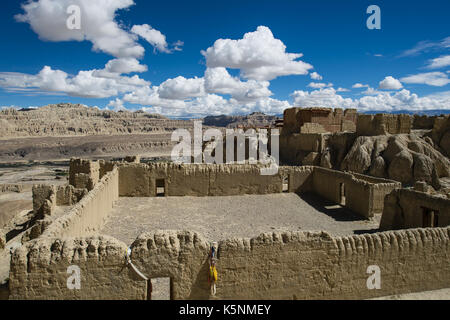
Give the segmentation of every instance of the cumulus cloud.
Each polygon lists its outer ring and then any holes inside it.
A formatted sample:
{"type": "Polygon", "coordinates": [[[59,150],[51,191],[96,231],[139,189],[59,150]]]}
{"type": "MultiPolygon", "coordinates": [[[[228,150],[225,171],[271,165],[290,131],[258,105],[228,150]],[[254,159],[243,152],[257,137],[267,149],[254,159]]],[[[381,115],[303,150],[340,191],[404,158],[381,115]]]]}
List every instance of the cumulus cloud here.
{"type": "Polygon", "coordinates": [[[116,11],[128,8],[134,4],[134,0],[100,0],[96,1],[86,0],[39,0],[37,1],[30,1],[22,5],[23,14],[16,15],[16,21],[29,23],[33,31],[38,34],[39,38],[46,41],[82,41],[86,40],[92,42],[94,51],[101,51],[116,57],[142,57],[144,53],[144,48],[136,42],[136,36],[125,30],[115,21],[116,11]],[[69,16],[66,10],[71,5],[78,5],[81,9],[81,30],[72,30],[66,27],[66,22],[69,16]]]}
{"type": "Polygon", "coordinates": [[[168,45],[166,41],[166,36],[164,35],[159,31],[146,24],[142,25],[134,25],[131,30],[131,32],[138,35],[144,39],[152,45],[155,49],[160,51],[163,52],[169,53],[168,45]]]}
{"type": "Polygon", "coordinates": [[[318,89],[320,88],[331,87],[334,85],[331,83],[327,83],[329,84],[323,83],[312,82],[307,85],[307,86],[313,88],[318,89]]]}
{"type": "Polygon", "coordinates": [[[149,69],[146,65],[142,65],[137,59],[133,58],[118,58],[120,59],[115,59],[108,61],[104,68],[104,69],[96,71],[95,75],[102,77],[115,77],[118,75],[122,74],[135,73],[133,72],[140,73],[145,72],[149,69]]]}
{"type": "Polygon", "coordinates": [[[243,78],[263,81],[275,79],[280,76],[291,75],[306,75],[309,69],[313,68],[312,65],[299,60],[303,55],[299,53],[286,53],[286,47],[281,40],[275,39],[270,29],[264,26],[259,26],[256,31],[252,32],[246,33],[243,38],[238,40],[226,39],[220,39],[216,40],[213,46],[202,52],[206,59],[207,68],[215,68],[219,67],[236,69],[240,69],[243,78]]]}
{"type": "Polygon", "coordinates": [[[225,68],[221,67],[216,68],[208,68],[205,72],[205,88],[208,93],[228,94],[238,101],[252,101],[271,96],[272,92],[268,88],[270,84],[268,81],[262,81],[250,80],[243,82],[237,77],[232,77],[225,68]]]}
{"type": "Polygon", "coordinates": [[[162,83],[159,87],[159,96],[164,99],[176,100],[180,100],[195,97],[199,97],[205,95],[204,86],[204,79],[195,77],[195,78],[188,79],[181,76],[179,76],[173,79],[169,79],[162,83]]]}
{"type": "Polygon", "coordinates": [[[72,76],[61,70],[53,70],[50,66],[45,66],[38,74],[34,75],[19,73],[0,73],[0,86],[6,88],[14,89],[29,88],[69,95],[71,96],[93,98],[103,98],[115,96],[127,92],[131,91],[137,87],[149,85],[150,83],[140,78],[136,75],[132,77],[122,76],[118,76],[109,78],[96,76],[99,70],[80,71],[77,75],[72,76]]]}
{"type": "Polygon", "coordinates": [[[366,84],[356,83],[351,87],[354,88],[363,88],[367,87],[368,89],[369,85],[366,84]]]}
{"type": "Polygon", "coordinates": [[[344,98],[340,95],[332,88],[327,88],[308,92],[299,90],[294,92],[292,96],[294,100],[294,106],[307,107],[322,106],[324,107],[355,108],[362,112],[367,111],[385,111],[389,112],[403,110],[419,111],[424,110],[443,109],[450,110],[450,95],[420,97],[416,94],[412,93],[405,89],[393,93],[383,92],[373,96],[365,96],[359,99],[344,98]]]}
{"type": "Polygon", "coordinates": [[[445,67],[450,66],[450,55],[445,55],[443,56],[429,60],[429,62],[427,66],[427,68],[432,69],[444,68],[445,67]]]}
{"type": "Polygon", "coordinates": [[[418,84],[426,84],[432,86],[444,86],[450,83],[450,80],[446,74],[442,72],[430,72],[426,73],[420,73],[415,75],[411,75],[406,77],[401,78],[400,80],[405,83],[418,84]]]}
{"type": "Polygon", "coordinates": [[[388,76],[383,79],[383,80],[379,82],[379,87],[380,89],[391,90],[398,90],[402,88],[403,87],[401,83],[398,79],[396,79],[391,76],[388,76]]]}
{"type": "Polygon", "coordinates": [[[338,92],[349,92],[350,90],[345,88],[339,87],[339,88],[335,90],[338,92]]]}
{"type": "Polygon", "coordinates": [[[110,101],[108,105],[107,104],[107,109],[110,109],[111,106],[111,110],[118,112],[116,111],[123,111],[127,110],[124,106],[123,101],[118,98],[117,98],[114,100],[110,101]]]}
{"type": "Polygon", "coordinates": [[[310,75],[311,79],[319,81],[323,79],[323,77],[319,74],[316,72],[312,72],[310,75]]]}

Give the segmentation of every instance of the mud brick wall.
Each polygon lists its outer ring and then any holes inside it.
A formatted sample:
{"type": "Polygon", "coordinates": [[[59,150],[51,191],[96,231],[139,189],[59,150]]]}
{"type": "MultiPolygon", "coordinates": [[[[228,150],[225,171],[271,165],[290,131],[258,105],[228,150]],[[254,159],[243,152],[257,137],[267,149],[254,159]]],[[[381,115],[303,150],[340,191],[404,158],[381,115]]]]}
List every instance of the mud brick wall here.
{"type": "MultiPolygon", "coordinates": [[[[232,239],[219,242],[218,257],[217,299],[357,299],[444,288],[450,285],[450,266],[448,262],[450,257],[449,240],[450,228],[436,228],[395,231],[344,237],[332,237],[324,232],[301,232],[267,233],[251,239],[232,239]],[[371,265],[378,265],[381,271],[381,290],[371,290],[367,289],[367,268],[371,265]]],[[[172,295],[174,299],[211,299],[207,280],[208,266],[208,245],[200,234],[185,232],[166,232],[160,231],[141,235],[132,245],[132,258],[138,268],[151,278],[160,277],[170,277],[172,281],[172,295]]]]}
{"type": "Polygon", "coordinates": [[[100,177],[100,163],[88,160],[78,159],[70,159],[69,180],[69,184],[77,188],[86,188],[91,191],[95,185],[98,181],[100,177]]]}
{"type": "Polygon", "coordinates": [[[56,191],[56,187],[51,185],[34,185],[32,189],[33,203],[33,213],[40,215],[51,215],[56,206],[57,200],[56,191]]]}
{"type": "Polygon", "coordinates": [[[444,227],[450,225],[450,199],[448,199],[413,190],[405,189],[396,189],[386,196],[385,201],[382,218],[380,224],[380,229],[384,230],[395,229],[417,228],[423,226],[423,220],[424,210],[432,210],[436,212],[438,216],[438,226],[444,227]]]}
{"type": "Polygon", "coordinates": [[[312,169],[306,170],[289,167],[281,167],[276,175],[261,175],[262,166],[246,164],[238,165],[216,165],[194,164],[188,165],[166,164],[120,164],[119,169],[119,196],[140,197],[156,196],[156,181],[160,179],[164,180],[166,196],[223,196],[249,194],[265,194],[282,192],[283,182],[282,170],[293,172],[290,182],[293,190],[299,190],[302,184],[311,173],[312,169]]]}
{"type": "Polygon", "coordinates": [[[88,238],[41,239],[28,243],[15,251],[11,259],[10,280],[9,284],[10,290],[9,299],[33,299],[56,300],[81,299],[145,299],[147,283],[137,276],[134,272],[125,262],[125,257],[127,246],[123,243],[111,237],[103,236],[88,238]],[[77,265],[80,269],[81,290],[72,290],[67,287],[67,279],[72,274],[67,273],[68,266],[77,265]]]}
{"type": "Polygon", "coordinates": [[[324,198],[334,202],[340,204],[342,199],[342,183],[344,188],[345,206],[354,212],[367,218],[371,217],[376,213],[381,213],[384,205],[384,196],[396,188],[401,186],[394,181],[384,179],[380,179],[358,174],[337,171],[319,167],[315,167],[313,177],[313,191],[324,198]]]}
{"type": "Polygon", "coordinates": [[[358,114],[358,118],[356,127],[357,135],[360,136],[371,136],[391,134],[408,134],[411,132],[412,124],[412,117],[408,115],[404,114],[400,114],[396,115],[392,114],[380,114],[372,115],[362,114],[358,114]]]}
{"type": "Polygon", "coordinates": [[[101,179],[91,191],[66,214],[52,222],[46,229],[41,237],[55,238],[63,236],[70,237],[79,237],[93,234],[101,228],[109,212],[112,208],[114,203],[119,197],[119,176],[117,168],[116,168],[101,179]]]}

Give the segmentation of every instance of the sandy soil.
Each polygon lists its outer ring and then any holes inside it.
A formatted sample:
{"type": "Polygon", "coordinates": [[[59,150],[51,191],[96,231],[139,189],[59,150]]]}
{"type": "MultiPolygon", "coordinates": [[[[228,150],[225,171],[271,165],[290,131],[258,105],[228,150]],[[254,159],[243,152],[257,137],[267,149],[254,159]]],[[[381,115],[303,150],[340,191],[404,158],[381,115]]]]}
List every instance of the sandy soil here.
{"type": "Polygon", "coordinates": [[[110,214],[106,224],[100,233],[116,237],[128,244],[132,243],[139,234],[148,231],[161,229],[172,230],[188,230],[200,232],[208,240],[221,240],[234,237],[249,238],[269,231],[324,230],[334,235],[345,235],[363,232],[370,232],[378,228],[379,218],[372,220],[366,220],[356,216],[346,209],[339,206],[330,204],[315,195],[305,195],[301,197],[291,193],[285,194],[253,195],[215,197],[178,197],[156,198],[120,198],[110,214]]]}

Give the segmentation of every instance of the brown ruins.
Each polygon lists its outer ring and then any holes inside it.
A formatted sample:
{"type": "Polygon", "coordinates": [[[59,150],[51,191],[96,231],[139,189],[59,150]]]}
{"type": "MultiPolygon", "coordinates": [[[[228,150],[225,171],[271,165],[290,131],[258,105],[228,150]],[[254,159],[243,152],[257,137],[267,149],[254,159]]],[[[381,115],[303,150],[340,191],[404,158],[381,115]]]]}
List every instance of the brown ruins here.
{"type": "MultiPolygon", "coordinates": [[[[134,268],[150,279],[170,278],[170,298],[175,299],[359,299],[446,288],[450,286],[450,198],[446,196],[445,179],[449,174],[447,140],[449,129],[448,118],[418,119],[403,115],[358,115],[354,110],[308,109],[286,109],[280,140],[281,161],[290,165],[280,166],[275,175],[261,175],[262,164],[205,164],[141,163],[140,158],[131,156],[122,161],[71,159],[68,184],[61,186],[37,185],[33,186],[33,209],[37,221],[21,236],[21,244],[11,253],[8,286],[0,288],[0,297],[12,299],[149,299],[149,281],[142,278],[134,268]],[[149,230],[142,232],[129,244],[102,232],[106,221],[121,198],[135,199],[164,197],[168,201],[177,197],[237,197],[245,195],[287,194],[302,196],[311,195],[344,210],[342,220],[379,223],[378,228],[340,236],[327,231],[272,230],[247,238],[231,237],[218,240],[218,272],[217,293],[212,297],[206,277],[211,240],[201,233],[190,230],[149,230]],[[80,268],[82,289],[74,290],[67,287],[67,269],[74,265],[80,268]],[[368,266],[379,266],[383,281],[380,289],[367,288],[368,266]],[[427,127],[429,136],[416,136],[414,126],[427,127]],[[127,261],[128,248],[131,254],[132,267],[127,261]]],[[[0,229],[0,252],[7,250],[10,236],[0,229]]],[[[151,217],[153,208],[149,206],[146,213],[151,217]]],[[[123,212],[131,217],[134,212],[123,212]]]]}

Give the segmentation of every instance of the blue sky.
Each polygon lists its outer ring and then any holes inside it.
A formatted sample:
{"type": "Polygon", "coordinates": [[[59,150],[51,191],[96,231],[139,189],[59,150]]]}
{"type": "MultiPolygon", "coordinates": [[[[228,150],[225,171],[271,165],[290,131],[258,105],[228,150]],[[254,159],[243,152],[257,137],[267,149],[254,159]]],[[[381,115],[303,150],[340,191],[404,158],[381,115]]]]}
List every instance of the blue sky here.
{"type": "Polygon", "coordinates": [[[98,0],[95,6],[88,0],[36,0],[32,1],[3,1],[0,13],[0,39],[2,46],[0,53],[0,106],[39,106],[51,103],[70,102],[113,109],[141,109],[173,116],[182,116],[260,111],[280,114],[285,107],[295,106],[356,107],[362,111],[381,110],[391,111],[402,110],[450,109],[450,31],[448,15],[450,4],[449,0],[408,1],[318,0],[290,1],[186,1],[98,0]],[[66,8],[73,3],[81,8],[81,30],[68,30],[66,8]],[[381,8],[381,30],[369,30],[366,25],[368,6],[375,4],[381,8]],[[227,39],[224,48],[214,43],[219,39],[227,39]],[[248,39],[243,41],[245,33],[250,33],[248,39]],[[289,55],[303,53],[301,57],[289,55]],[[320,76],[310,76],[314,72],[320,76]]]}

